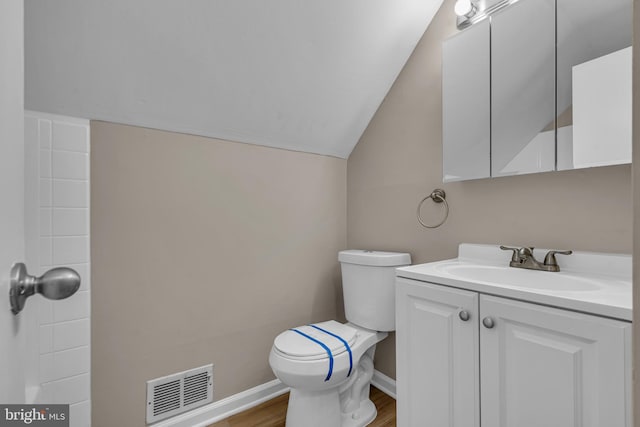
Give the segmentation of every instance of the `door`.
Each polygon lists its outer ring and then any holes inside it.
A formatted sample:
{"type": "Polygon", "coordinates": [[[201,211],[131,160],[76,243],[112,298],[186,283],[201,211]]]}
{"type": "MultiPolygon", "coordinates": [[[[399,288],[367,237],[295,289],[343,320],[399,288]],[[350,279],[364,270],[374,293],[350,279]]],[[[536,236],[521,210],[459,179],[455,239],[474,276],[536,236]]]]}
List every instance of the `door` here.
{"type": "Polygon", "coordinates": [[[481,348],[480,352],[482,405],[481,412],[481,425],[496,427],[570,427],[630,427],[630,386],[631,376],[630,361],[631,323],[490,296],[480,295],[481,328],[481,348]]]}
{"type": "Polygon", "coordinates": [[[397,307],[396,311],[397,375],[397,424],[404,427],[418,426],[479,427],[478,318],[478,293],[399,278],[397,282],[396,293],[397,307]]]}
{"type": "Polygon", "coordinates": [[[24,143],[23,58],[23,0],[3,0],[0,4],[0,65],[0,174],[0,358],[0,403],[25,403],[24,357],[26,320],[24,316],[14,316],[9,309],[9,272],[13,263],[24,259],[24,143]]]}

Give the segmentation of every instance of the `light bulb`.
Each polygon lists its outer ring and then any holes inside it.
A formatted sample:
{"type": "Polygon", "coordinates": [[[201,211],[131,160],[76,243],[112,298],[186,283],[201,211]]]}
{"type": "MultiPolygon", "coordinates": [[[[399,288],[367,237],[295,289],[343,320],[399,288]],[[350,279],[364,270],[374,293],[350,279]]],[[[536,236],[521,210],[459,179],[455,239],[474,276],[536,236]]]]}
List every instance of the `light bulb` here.
{"type": "Polygon", "coordinates": [[[455,14],[460,17],[467,16],[468,16],[473,13],[474,9],[473,4],[472,6],[471,0],[457,0],[457,1],[454,8],[455,14]]]}

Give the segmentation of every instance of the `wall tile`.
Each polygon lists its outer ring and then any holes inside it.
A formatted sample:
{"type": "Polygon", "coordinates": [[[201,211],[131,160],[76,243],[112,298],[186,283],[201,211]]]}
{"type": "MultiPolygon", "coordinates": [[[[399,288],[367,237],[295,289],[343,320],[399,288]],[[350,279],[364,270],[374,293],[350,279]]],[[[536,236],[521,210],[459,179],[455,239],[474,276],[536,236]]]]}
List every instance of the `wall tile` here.
{"type": "Polygon", "coordinates": [[[49,353],[53,351],[53,325],[41,325],[39,329],[39,336],[40,340],[39,348],[40,354],[44,354],[49,353]]]}
{"type": "Polygon", "coordinates": [[[48,265],[52,265],[52,237],[41,237],[40,242],[39,261],[41,266],[48,265]]]}
{"type": "Polygon", "coordinates": [[[88,346],[90,343],[90,326],[89,319],[83,319],[81,320],[57,323],[53,325],[53,351],[60,351],[74,348],[82,346],[88,346]]]}
{"type": "Polygon", "coordinates": [[[87,127],[68,123],[54,122],[53,127],[53,132],[52,147],[56,150],[66,150],[87,153],[89,145],[87,131],[87,127]]]}
{"type": "Polygon", "coordinates": [[[50,178],[52,173],[52,164],[51,151],[47,150],[41,149],[39,155],[39,169],[41,178],[50,178]]]}
{"type": "Polygon", "coordinates": [[[41,325],[49,324],[53,322],[53,301],[46,299],[42,298],[37,301],[38,307],[38,320],[41,325]]]}
{"type": "Polygon", "coordinates": [[[90,305],[89,292],[85,291],[78,291],[77,293],[66,299],[56,301],[53,307],[53,321],[58,322],[82,319],[89,317],[90,309],[89,311],[90,305]]]}
{"type": "Polygon", "coordinates": [[[87,208],[89,207],[88,200],[89,200],[88,193],[89,189],[88,182],[84,181],[53,180],[53,195],[52,199],[54,207],[68,207],[87,208]]]}
{"type": "Polygon", "coordinates": [[[52,214],[52,227],[54,236],[85,236],[89,234],[88,219],[88,209],[82,208],[54,208],[52,214]]]}
{"type": "Polygon", "coordinates": [[[40,119],[39,122],[39,142],[40,148],[45,149],[51,149],[51,141],[52,125],[50,120],[40,119]]]}
{"type": "Polygon", "coordinates": [[[53,237],[53,245],[52,264],[64,266],[68,264],[76,264],[88,262],[89,258],[89,240],[87,236],[75,236],[73,237],[53,237]]]}
{"type": "Polygon", "coordinates": [[[41,382],[47,382],[51,381],[55,378],[55,374],[54,367],[55,369],[54,358],[54,353],[44,354],[39,356],[39,377],[41,382]]]}
{"type": "Polygon", "coordinates": [[[40,208],[40,214],[39,218],[40,224],[39,228],[40,236],[51,236],[52,232],[52,212],[51,208],[40,208]]]}
{"type": "Polygon", "coordinates": [[[48,207],[52,205],[52,183],[51,179],[40,179],[39,192],[39,199],[41,207],[48,207]]]}
{"type": "Polygon", "coordinates": [[[89,346],[72,349],[53,353],[54,363],[54,380],[56,380],[89,372],[90,361],[89,346]]]}
{"type": "Polygon", "coordinates": [[[70,405],[70,427],[90,427],[91,423],[91,407],[89,401],[76,404],[70,405]]]}
{"type": "Polygon", "coordinates": [[[29,244],[39,251],[38,265],[31,266],[30,273],[40,275],[54,266],[66,265],[77,270],[81,277],[81,288],[76,294],[67,299],[54,302],[40,297],[29,301],[37,315],[38,320],[39,378],[41,389],[39,400],[46,403],[68,403],[73,405],[71,426],[90,427],[90,313],[89,218],[89,122],[83,125],[81,121],[50,116],[33,112],[29,113],[30,139],[36,141],[40,148],[34,150],[32,161],[36,195],[40,208],[31,218],[25,214],[25,226],[37,231],[36,240],[29,244]]]}
{"type": "Polygon", "coordinates": [[[88,180],[88,154],[84,153],[65,151],[53,151],[51,155],[52,172],[54,178],[85,180],[88,180]]]}
{"type": "Polygon", "coordinates": [[[81,375],[75,376],[43,384],[43,390],[46,395],[50,396],[48,403],[57,404],[74,404],[88,400],[90,396],[90,379],[89,374],[83,374],[81,375]]]}

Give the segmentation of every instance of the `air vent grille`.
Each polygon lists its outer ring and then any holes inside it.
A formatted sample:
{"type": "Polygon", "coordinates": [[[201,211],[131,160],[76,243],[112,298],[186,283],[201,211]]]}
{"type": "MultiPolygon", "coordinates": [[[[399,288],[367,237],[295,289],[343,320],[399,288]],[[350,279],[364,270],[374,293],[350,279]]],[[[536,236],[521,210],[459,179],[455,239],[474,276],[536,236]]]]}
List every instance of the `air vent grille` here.
{"type": "Polygon", "coordinates": [[[147,423],[151,423],[185,412],[213,401],[213,365],[207,365],[202,367],[147,381],[147,423]]]}
{"type": "Polygon", "coordinates": [[[180,380],[175,380],[168,383],[158,385],[153,388],[154,399],[153,412],[154,416],[161,414],[180,408],[180,380]]]}

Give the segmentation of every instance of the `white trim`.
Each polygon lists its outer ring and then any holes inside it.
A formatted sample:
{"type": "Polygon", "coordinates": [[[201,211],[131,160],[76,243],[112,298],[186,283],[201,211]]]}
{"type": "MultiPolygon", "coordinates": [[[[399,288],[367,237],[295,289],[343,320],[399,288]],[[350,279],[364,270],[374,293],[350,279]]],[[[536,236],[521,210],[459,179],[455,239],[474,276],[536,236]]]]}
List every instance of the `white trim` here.
{"type": "Polygon", "coordinates": [[[276,379],[267,383],[252,388],[212,403],[160,422],[151,425],[154,427],[204,427],[216,422],[253,407],[288,392],[289,388],[276,379]]]}
{"type": "Polygon", "coordinates": [[[377,370],[374,370],[374,374],[370,383],[380,390],[394,399],[398,398],[397,397],[396,392],[396,381],[377,370]]]}
{"type": "MultiPolygon", "coordinates": [[[[153,427],[204,427],[256,406],[264,402],[288,392],[289,388],[276,379],[267,383],[263,384],[188,412],[151,425],[153,427]]],[[[396,381],[375,369],[371,383],[380,390],[396,400],[396,381]]]]}

